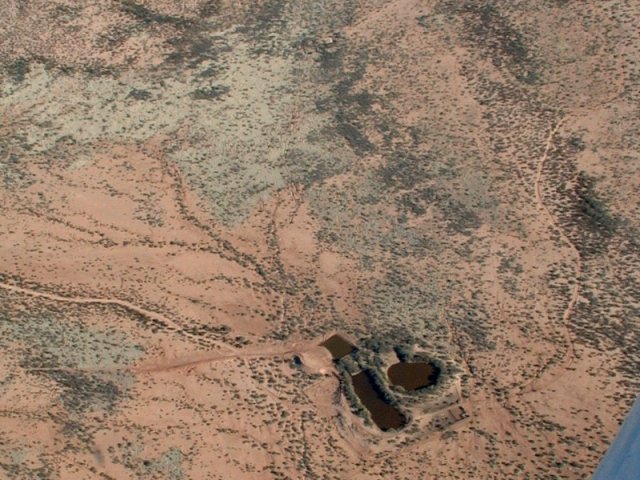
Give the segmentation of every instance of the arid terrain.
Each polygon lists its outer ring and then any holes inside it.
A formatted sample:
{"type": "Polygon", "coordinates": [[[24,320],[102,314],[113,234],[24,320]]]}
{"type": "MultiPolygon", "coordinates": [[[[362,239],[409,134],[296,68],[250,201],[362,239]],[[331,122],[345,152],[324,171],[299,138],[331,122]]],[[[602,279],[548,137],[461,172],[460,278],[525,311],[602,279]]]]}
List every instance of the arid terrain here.
{"type": "Polygon", "coordinates": [[[640,389],[640,3],[632,0],[573,1],[569,0],[0,0],[0,479],[585,479],[592,474],[640,389]],[[384,401],[400,412],[401,428],[381,429],[354,392],[353,375],[366,371],[384,401]],[[397,361],[426,361],[437,383],[412,391],[388,384],[387,371],[397,361]],[[337,332],[356,348],[335,361],[321,343],[337,332]]]}

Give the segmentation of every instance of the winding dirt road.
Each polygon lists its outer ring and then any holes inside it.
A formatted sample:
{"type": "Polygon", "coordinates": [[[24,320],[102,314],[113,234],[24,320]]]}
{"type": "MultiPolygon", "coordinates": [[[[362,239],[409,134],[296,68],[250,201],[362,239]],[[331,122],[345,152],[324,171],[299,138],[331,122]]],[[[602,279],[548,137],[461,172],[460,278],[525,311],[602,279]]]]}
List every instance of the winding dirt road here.
{"type": "MultiPolygon", "coordinates": [[[[56,294],[26,288],[11,284],[0,282],[0,288],[9,291],[38,298],[42,298],[54,301],[77,304],[89,304],[112,305],[119,306],[143,316],[161,325],[165,326],[170,330],[184,333],[186,336],[196,337],[184,331],[183,327],[178,324],[170,318],[156,312],[145,309],[125,300],[110,298],[86,297],[69,297],[56,294]]],[[[234,348],[221,342],[214,342],[220,347],[233,352],[238,351],[234,348]]]]}
{"type": "MultiPolygon", "coordinates": [[[[572,362],[575,357],[575,350],[573,341],[568,327],[568,323],[579,297],[580,285],[580,280],[582,269],[582,265],[579,251],[564,232],[562,228],[558,223],[551,211],[544,202],[542,187],[543,171],[556,135],[564,123],[565,119],[560,119],[550,132],[547,138],[544,152],[539,161],[536,176],[534,182],[534,189],[538,208],[543,211],[547,219],[546,223],[556,231],[559,237],[573,253],[575,258],[575,275],[574,286],[572,290],[571,297],[562,317],[562,325],[563,331],[567,345],[567,348],[563,356],[562,365],[566,366],[572,362]]],[[[545,386],[540,384],[541,378],[545,373],[549,366],[548,362],[531,382],[522,387],[523,392],[542,389],[545,386]]]]}
{"type": "MultiPolygon", "coordinates": [[[[96,368],[82,368],[48,367],[28,369],[31,371],[60,371],[94,373],[112,373],[126,371],[137,374],[161,372],[176,369],[194,367],[202,364],[239,358],[243,359],[283,357],[293,355],[301,351],[301,345],[293,344],[293,348],[259,351],[242,351],[220,342],[215,343],[231,353],[207,352],[182,358],[151,360],[140,365],[128,367],[96,368]]],[[[182,330],[180,326],[164,315],[145,309],[124,300],[88,297],[67,297],[51,293],[43,292],[0,282],[0,288],[13,292],[54,301],[78,304],[90,304],[117,305],[164,324],[175,330],[182,330]]]]}

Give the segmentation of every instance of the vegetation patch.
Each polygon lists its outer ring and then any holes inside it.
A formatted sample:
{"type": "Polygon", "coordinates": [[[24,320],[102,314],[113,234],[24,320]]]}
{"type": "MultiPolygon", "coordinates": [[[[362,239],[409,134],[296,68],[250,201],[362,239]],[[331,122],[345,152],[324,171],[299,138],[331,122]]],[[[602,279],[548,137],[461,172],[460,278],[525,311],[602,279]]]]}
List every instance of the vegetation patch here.
{"type": "Polygon", "coordinates": [[[596,190],[596,184],[595,179],[583,172],[579,172],[576,182],[576,194],[578,199],[577,206],[577,212],[580,216],[585,227],[594,232],[597,232],[604,236],[609,237],[614,234],[620,221],[614,216],[613,216],[605,203],[599,196],[596,190]]]}
{"type": "Polygon", "coordinates": [[[226,85],[212,85],[212,86],[200,88],[190,93],[190,97],[194,100],[218,100],[224,96],[230,91],[230,87],[226,85]]]}
{"type": "Polygon", "coordinates": [[[123,12],[133,17],[140,22],[147,24],[157,23],[162,24],[168,24],[182,28],[191,26],[193,22],[179,17],[157,13],[153,11],[141,4],[137,3],[132,0],[121,0],[120,7],[123,12]]]}
{"type": "Polygon", "coordinates": [[[13,82],[18,84],[23,82],[26,76],[30,71],[30,67],[29,62],[26,58],[20,57],[5,65],[4,66],[4,72],[10,77],[13,82]]]}

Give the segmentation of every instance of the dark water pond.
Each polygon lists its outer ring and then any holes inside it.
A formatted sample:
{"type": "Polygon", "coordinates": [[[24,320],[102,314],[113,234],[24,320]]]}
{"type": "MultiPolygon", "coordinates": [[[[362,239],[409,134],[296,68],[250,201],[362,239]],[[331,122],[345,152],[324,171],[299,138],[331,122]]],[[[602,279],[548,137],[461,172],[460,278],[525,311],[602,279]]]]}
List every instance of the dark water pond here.
{"type": "Polygon", "coordinates": [[[382,394],[376,386],[368,372],[364,371],[352,376],[353,388],[360,400],[370,413],[372,419],[379,428],[384,431],[391,429],[401,429],[406,423],[406,418],[398,409],[386,402],[382,394]]]}
{"type": "Polygon", "coordinates": [[[390,383],[397,386],[401,386],[406,390],[415,390],[436,384],[440,375],[440,368],[432,363],[424,362],[399,362],[390,366],[387,373],[390,383]]]}
{"type": "Polygon", "coordinates": [[[336,334],[320,344],[329,350],[334,360],[337,360],[347,355],[356,350],[355,346],[341,336],[336,334]]]}

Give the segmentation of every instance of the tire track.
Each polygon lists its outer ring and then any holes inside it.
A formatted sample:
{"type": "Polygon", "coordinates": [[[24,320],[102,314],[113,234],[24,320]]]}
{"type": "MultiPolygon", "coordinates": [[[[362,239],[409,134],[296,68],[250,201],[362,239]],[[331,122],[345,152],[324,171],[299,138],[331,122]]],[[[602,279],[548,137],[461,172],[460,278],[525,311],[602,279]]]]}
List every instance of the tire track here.
{"type": "Polygon", "coordinates": [[[117,373],[126,372],[134,374],[148,374],[165,372],[185,368],[193,368],[204,364],[230,360],[235,359],[252,359],[282,357],[293,355],[299,351],[295,349],[284,349],[280,350],[257,352],[240,352],[227,354],[213,353],[190,357],[186,357],[167,360],[152,360],[136,366],[111,367],[99,368],[65,367],[51,367],[31,368],[26,370],[29,372],[44,372],[48,371],[76,373],[117,373]]]}
{"type": "MultiPolygon", "coordinates": [[[[2,282],[0,282],[0,288],[11,292],[54,301],[74,304],[99,305],[107,305],[118,306],[142,316],[148,319],[153,323],[166,327],[171,331],[177,332],[194,339],[199,339],[199,337],[189,333],[180,325],[173,320],[159,313],[145,309],[125,300],[94,297],[68,297],[52,293],[38,291],[2,282]]],[[[222,348],[234,352],[238,351],[235,348],[221,342],[217,342],[211,341],[222,348]]]]}
{"type": "MultiPolygon", "coordinates": [[[[565,338],[567,344],[567,348],[563,356],[562,365],[567,366],[571,364],[575,358],[575,349],[573,340],[568,327],[568,323],[578,301],[580,288],[580,280],[582,269],[582,264],[579,251],[563,230],[556,220],[553,214],[544,202],[544,198],[542,190],[542,182],[544,167],[549,157],[549,153],[553,144],[554,139],[566,119],[560,119],[555,126],[550,132],[547,138],[544,152],[540,159],[534,181],[534,190],[537,204],[539,209],[544,213],[547,218],[546,224],[558,233],[557,234],[565,245],[573,252],[575,259],[575,278],[574,285],[569,302],[563,314],[562,321],[562,327],[565,338]]],[[[530,382],[521,387],[521,393],[540,390],[549,385],[535,385],[540,381],[542,376],[547,372],[550,367],[550,362],[547,362],[530,382]]]]}

